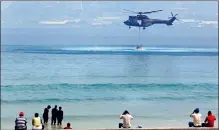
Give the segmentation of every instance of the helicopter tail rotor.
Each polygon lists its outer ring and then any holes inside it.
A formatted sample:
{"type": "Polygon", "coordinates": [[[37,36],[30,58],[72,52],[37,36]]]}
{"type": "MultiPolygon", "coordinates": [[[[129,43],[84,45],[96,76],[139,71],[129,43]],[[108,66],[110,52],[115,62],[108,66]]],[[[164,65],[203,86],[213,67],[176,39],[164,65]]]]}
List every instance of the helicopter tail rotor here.
{"type": "Polygon", "coordinates": [[[173,15],[172,11],[171,14],[171,16],[173,16],[168,18],[171,19],[175,17],[176,20],[180,20],[176,17],[178,14],[173,15]]]}
{"type": "Polygon", "coordinates": [[[176,18],[178,17],[175,17],[179,14],[175,14],[175,16],[171,11],[171,16],[173,17],[169,17],[169,21],[168,19],[166,24],[169,26],[174,24],[172,23],[176,20],[180,20],[176,18]]]}

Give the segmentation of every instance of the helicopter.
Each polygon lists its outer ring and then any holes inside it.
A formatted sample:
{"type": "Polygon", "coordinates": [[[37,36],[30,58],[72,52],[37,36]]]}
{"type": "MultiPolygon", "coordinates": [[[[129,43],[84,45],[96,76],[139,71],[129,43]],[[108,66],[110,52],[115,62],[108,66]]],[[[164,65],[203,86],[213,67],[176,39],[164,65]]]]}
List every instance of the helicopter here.
{"type": "Polygon", "coordinates": [[[143,29],[147,29],[145,28],[153,25],[156,24],[166,24],[168,26],[173,25],[173,23],[175,20],[179,20],[175,17],[179,14],[172,15],[174,14],[171,12],[172,17],[169,17],[169,20],[153,19],[150,18],[146,15],[142,15],[145,14],[149,14],[162,11],[164,10],[158,10],[146,12],[137,12],[125,9],[123,9],[123,10],[138,14],[137,16],[129,16],[129,19],[125,21],[124,22],[125,25],[129,26],[130,29],[132,25],[134,27],[139,27],[140,30],[140,27],[143,27],[143,29]]]}

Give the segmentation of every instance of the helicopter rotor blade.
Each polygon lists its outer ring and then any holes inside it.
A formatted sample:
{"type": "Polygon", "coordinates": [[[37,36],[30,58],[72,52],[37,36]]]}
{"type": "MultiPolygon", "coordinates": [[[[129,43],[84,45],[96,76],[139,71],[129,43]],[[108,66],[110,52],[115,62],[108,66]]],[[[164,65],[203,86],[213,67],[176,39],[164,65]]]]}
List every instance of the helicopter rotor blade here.
{"type": "Polygon", "coordinates": [[[174,16],[172,12],[171,11],[171,15],[174,16]]]}
{"type": "Polygon", "coordinates": [[[146,12],[138,12],[130,10],[124,9],[122,10],[126,11],[138,14],[148,14],[162,11],[164,10],[159,10],[146,12]]]}
{"type": "Polygon", "coordinates": [[[135,11],[125,9],[122,10],[134,13],[140,13],[135,11]]]}
{"type": "Polygon", "coordinates": [[[143,14],[148,14],[157,12],[164,11],[162,10],[157,10],[153,11],[145,12],[140,12],[143,14]]]}
{"type": "Polygon", "coordinates": [[[179,18],[176,18],[176,20],[181,21],[179,18]]]}

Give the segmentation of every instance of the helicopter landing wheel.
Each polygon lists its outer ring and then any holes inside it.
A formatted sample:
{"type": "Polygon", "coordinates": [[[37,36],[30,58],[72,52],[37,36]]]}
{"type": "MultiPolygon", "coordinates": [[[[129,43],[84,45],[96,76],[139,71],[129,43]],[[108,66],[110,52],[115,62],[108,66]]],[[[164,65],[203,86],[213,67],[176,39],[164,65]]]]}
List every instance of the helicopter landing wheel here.
{"type": "Polygon", "coordinates": [[[129,29],[131,28],[130,26],[129,29]]]}
{"type": "Polygon", "coordinates": [[[147,28],[143,27],[143,31],[144,30],[147,28]]]}

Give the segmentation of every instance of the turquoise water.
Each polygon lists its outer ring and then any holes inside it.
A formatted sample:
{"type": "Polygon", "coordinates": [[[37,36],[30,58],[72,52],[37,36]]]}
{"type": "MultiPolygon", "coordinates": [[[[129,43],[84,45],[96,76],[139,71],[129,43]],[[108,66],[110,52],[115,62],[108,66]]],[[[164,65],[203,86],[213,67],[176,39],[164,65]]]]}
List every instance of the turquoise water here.
{"type": "Polygon", "coordinates": [[[34,46],[11,46],[2,46],[2,64],[1,87],[2,111],[1,115],[3,128],[13,128],[15,118],[19,111],[24,111],[27,118],[30,120],[35,112],[42,114],[44,108],[49,104],[53,106],[56,104],[62,106],[64,111],[64,122],[71,122],[74,128],[88,128],[103,127],[112,128],[118,127],[119,120],[119,116],[126,108],[130,111],[134,118],[132,123],[133,127],[140,125],[147,127],[187,127],[187,122],[191,120],[189,116],[195,107],[199,107],[204,119],[209,109],[216,115],[218,115],[218,49],[210,48],[179,48],[149,47],[141,51],[136,51],[134,46],[34,46]]]}

